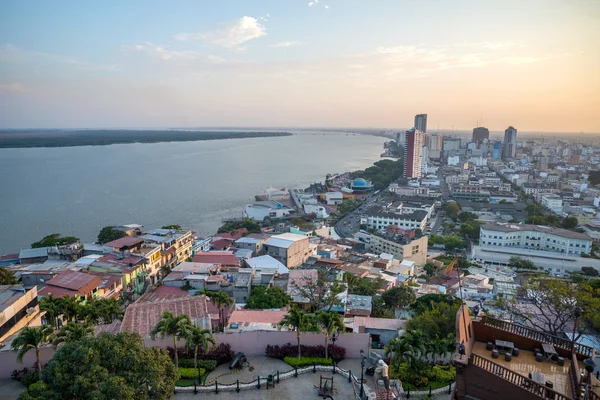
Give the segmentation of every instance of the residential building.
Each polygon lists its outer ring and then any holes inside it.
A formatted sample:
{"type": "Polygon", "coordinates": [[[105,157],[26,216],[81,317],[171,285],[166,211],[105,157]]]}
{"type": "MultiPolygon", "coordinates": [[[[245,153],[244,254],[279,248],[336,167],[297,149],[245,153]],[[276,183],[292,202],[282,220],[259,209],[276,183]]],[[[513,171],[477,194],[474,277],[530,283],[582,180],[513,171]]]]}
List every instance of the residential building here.
{"type": "MultiPolygon", "coordinates": [[[[457,400],[479,399],[494,400],[516,399],[523,400],[555,399],[582,399],[581,390],[587,378],[582,360],[595,358],[595,349],[567,338],[555,336],[521,325],[515,324],[488,316],[472,317],[467,306],[461,306],[456,317],[456,343],[464,345],[457,348],[456,352],[452,357],[456,370],[456,384],[451,398],[457,400]],[[551,361],[546,355],[541,359],[535,356],[536,349],[550,349],[555,353],[556,361],[551,361]],[[503,343],[508,343],[508,348],[497,347],[503,343]]],[[[597,379],[593,373],[591,389],[594,393],[586,393],[585,398],[600,398],[597,379]]]]}
{"type": "Polygon", "coordinates": [[[413,261],[422,267],[426,262],[428,245],[428,236],[421,236],[417,238],[410,238],[401,234],[387,234],[371,234],[369,242],[369,251],[376,254],[380,254],[385,253],[393,255],[395,259],[413,261]]]}
{"type": "Polygon", "coordinates": [[[477,145],[480,145],[485,139],[485,141],[489,140],[489,131],[487,128],[483,127],[478,127],[473,129],[472,138],[473,141],[477,143],[477,145]]]}
{"type": "Polygon", "coordinates": [[[49,248],[45,247],[42,248],[26,249],[19,251],[19,260],[20,264],[25,264],[42,263],[49,259],[48,258],[49,248]]]}
{"type": "Polygon", "coordinates": [[[420,178],[422,175],[422,139],[423,133],[419,130],[413,129],[405,132],[404,158],[404,177],[411,178],[420,178]]]}
{"type": "Polygon", "coordinates": [[[427,114],[418,114],[415,116],[414,123],[414,128],[424,133],[428,132],[427,131],[427,114]]]}
{"type": "Polygon", "coordinates": [[[445,153],[446,152],[454,150],[460,150],[461,144],[461,140],[456,138],[454,138],[444,137],[442,143],[442,149],[445,153]]]}
{"type": "Polygon", "coordinates": [[[262,249],[263,245],[266,241],[271,235],[269,234],[250,234],[250,235],[243,237],[239,239],[234,242],[237,247],[241,249],[246,249],[251,250],[254,257],[258,256],[262,254],[262,249]]]}
{"type": "Polygon", "coordinates": [[[593,239],[594,243],[600,241],[600,226],[596,225],[588,224],[586,224],[581,226],[581,227],[589,237],[593,239]]]}
{"type": "Polygon", "coordinates": [[[563,209],[563,200],[561,196],[551,193],[546,194],[542,194],[540,197],[540,201],[542,205],[551,211],[558,214],[562,213],[563,209]]]}
{"type": "Polygon", "coordinates": [[[516,157],[517,137],[517,129],[511,126],[510,126],[505,130],[504,143],[502,159],[512,159],[516,157]]]}
{"type": "Polygon", "coordinates": [[[251,331],[271,331],[288,330],[284,327],[280,327],[279,324],[287,313],[287,311],[275,310],[237,310],[232,312],[228,320],[228,325],[225,329],[225,333],[251,331]]]}
{"type": "Polygon", "coordinates": [[[305,236],[291,233],[286,233],[278,235],[272,236],[263,244],[263,253],[271,256],[283,264],[288,268],[294,268],[300,265],[306,261],[310,254],[310,245],[309,238],[305,236]]]}
{"type": "Polygon", "coordinates": [[[99,297],[99,288],[103,283],[101,278],[96,275],[68,270],[60,273],[45,283],[45,286],[38,291],[38,297],[48,297],[51,295],[56,298],[61,297],[75,297],[77,300],[84,301],[99,297]]]}
{"type": "Polygon", "coordinates": [[[213,264],[220,264],[223,270],[235,270],[239,268],[240,263],[237,257],[230,251],[211,251],[207,252],[201,252],[195,255],[191,260],[196,263],[213,264]]]}
{"type": "Polygon", "coordinates": [[[585,234],[564,229],[544,226],[521,224],[487,224],[481,227],[479,245],[483,247],[494,248],[500,247],[507,248],[511,248],[529,249],[550,252],[562,253],[566,255],[573,255],[578,256],[582,254],[590,254],[592,239],[585,234]]]}
{"type": "Polygon", "coordinates": [[[325,195],[327,205],[337,205],[342,203],[343,201],[343,194],[340,192],[327,192],[325,195]]]}
{"type": "Polygon", "coordinates": [[[442,150],[442,142],[443,138],[442,135],[436,134],[431,134],[429,138],[429,150],[432,151],[438,151],[438,152],[442,150]]]}
{"type": "Polygon", "coordinates": [[[372,296],[367,296],[351,294],[348,294],[345,303],[344,318],[350,318],[359,316],[366,317],[370,317],[372,310],[372,296]]]}
{"type": "Polygon", "coordinates": [[[138,252],[144,242],[144,238],[137,236],[126,236],[110,242],[105,243],[104,246],[109,249],[109,252],[121,253],[130,252],[138,252]]]}
{"type": "Polygon", "coordinates": [[[425,226],[427,222],[427,218],[428,212],[424,210],[417,210],[407,214],[402,214],[386,210],[376,206],[369,208],[365,213],[366,217],[366,224],[369,229],[384,229],[390,225],[395,225],[402,229],[409,230],[421,229],[421,231],[425,231],[425,226]]]}
{"type": "Polygon", "coordinates": [[[243,214],[244,218],[249,218],[258,221],[262,221],[266,218],[275,218],[277,219],[285,217],[291,213],[292,209],[285,205],[281,203],[274,200],[266,200],[246,205],[244,209],[243,214]]]}
{"type": "Polygon", "coordinates": [[[36,286],[28,290],[20,285],[0,285],[0,342],[2,342],[7,338],[14,334],[24,327],[41,325],[40,312],[38,304],[38,295],[36,286]]]}
{"type": "Polygon", "coordinates": [[[161,265],[165,265],[172,266],[176,265],[180,262],[187,260],[192,254],[192,247],[194,244],[194,240],[192,232],[183,230],[179,231],[167,229],[157,229],[150,231],[141,237],[147,243],[157,244],[161,246],[161,265]]]}
{"type": "Polygon", "coordinates": [[[407,320],[398,319],[378,318],[357,316],[351,323],[352,328],[354,333],[366,333],[370,334],[372,343],[376,346],[382,346],[387,344],[392,339],[400,334],[402,330],[406,329],[407,320]]]}

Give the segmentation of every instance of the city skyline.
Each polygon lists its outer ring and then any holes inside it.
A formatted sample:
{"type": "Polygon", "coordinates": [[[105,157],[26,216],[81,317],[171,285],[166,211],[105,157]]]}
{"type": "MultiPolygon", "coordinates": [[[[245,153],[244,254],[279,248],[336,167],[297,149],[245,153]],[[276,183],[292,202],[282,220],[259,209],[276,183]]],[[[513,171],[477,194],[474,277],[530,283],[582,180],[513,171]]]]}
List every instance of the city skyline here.
{"type": "Polygon", "coordinates": [[[600,132],[600,74],[600,28],[595,22],[600,14],[600,2],[594,0],[485,3],[469,1],[378,2],[376,7],[365,2],[330,0],[288,2],[273,1],[212,3],[180,2],[175,6],[155,1],[144,2],[58,3],[6,1],[0,9],[0,128],[69,128],[234,126],[279,127],[353,127],[394,128],[407,126],[417,113],[427,113],[429,130],[471,130],[479,125],[499,133],[511,125],[523,132],[600,132]]]}

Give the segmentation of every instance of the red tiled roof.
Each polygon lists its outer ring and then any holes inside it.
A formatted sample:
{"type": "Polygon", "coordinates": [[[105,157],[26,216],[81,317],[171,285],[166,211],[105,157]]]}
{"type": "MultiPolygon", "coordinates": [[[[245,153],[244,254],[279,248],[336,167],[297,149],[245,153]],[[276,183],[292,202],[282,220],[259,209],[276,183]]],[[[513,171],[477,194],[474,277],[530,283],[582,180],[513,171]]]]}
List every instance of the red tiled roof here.
{"type": "Polygon", "coordinates": [[[177,287],[162,285],[150,292],[144,294],[138,301],[138,303],[147,302],[154,302],[158,300],[165,300],[181,298],[189,296],[187,292],[177,287]]]}
{"type": "Polygon", "coordinates": [[[105,243],[104,246],[116,248],[129,247],[135,246],[144,242],[144,239],[138,237],[134,237],[126,236],[110,242],[105,243]]]}
{"type": "Polygon", "coordinates": [[[98,276],[90,274],[73,271],[65,271],[46,282],[47,286],[57,287],[77,292],[82,295],[86,295],[102,284],[102,280],[98,276]]]}
{"type": "Polygon", "coordinates": [[[73,297],[79,294],[77,291],[65,289],[58,287],[54,287],[46,286],[39,290],[38,291],[38,296],[45,297],[49,297],[51,294],[54,298],[67,297],[73,297]]]}
{"type": "Polygon", "coordinates": [[[335,259],[321,258],[318,261],[318,263],[331,264],[337,265],[339,264],[343,264],[344,262],[340,260],[335,259]]]}
{"type": "Polygon", "coordinates": [[[223,252],[201,252],[196,254],[193,258],[193,262],[207,263],[220,264],[224,266],[228,266],[232,265],[235,266],[239,266],[239,261],[232,252],[225,251],[223,252]]]}
{"type": "Polygon", "coordinates": [[[228,322],[241,324],[242,323],[267,323],[276,324],[280,322],[284,317],[287,313],[287,311],[272,311],[254,310],[250,311],[246,310],[236,311],[232,312],[228,322]]]}
{"type": "Polygon", "coordinates": [[[213,320],[218,320],[218,315],[210,314],[208,310],[206,296],[190,296],[166,300],[161,300],[149,302],[137,302],[127,307],[120,332],[134,332],[139,334],[144,338],[150,336],[151,331],[161,318],[164,311],[168,311],[176,316],[185,314],[189,316],[192,320],[207,317],[213,320]]]}
{"type": "Polygon", "coordinates": [[[214,249],[219,250],[223,250],[228,249],[231,245],[231,240],[233,239],[219,239],[210,243],[211,247],[214,249]]]}
{"type": "Polygon", "coordinates": [[[13,253],[15,254],[7,254],[0,256],[0,261],[9,260],[18,260],[19,258],[19,254],[17,253],[13,253]]]}

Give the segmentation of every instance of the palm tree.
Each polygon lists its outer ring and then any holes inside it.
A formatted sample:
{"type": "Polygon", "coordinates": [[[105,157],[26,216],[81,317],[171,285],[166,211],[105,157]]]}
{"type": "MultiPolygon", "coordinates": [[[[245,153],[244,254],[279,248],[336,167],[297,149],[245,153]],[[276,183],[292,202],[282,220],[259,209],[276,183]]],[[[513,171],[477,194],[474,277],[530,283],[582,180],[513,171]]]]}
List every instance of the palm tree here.
{"type": "Polygon", "coordinates": [[[61,312],[61,303],[60,305],[61,299],[56,299],[51,295],[48,297],[42,298],[39,303],[39,307],[41,311],[45,311],[46,321],[47,319],[48,324],[54,328],[56,328],[57,324],[57,319],[61,312]]]}
{"type": "Polygon", "coordinates": [[[23,328],[15,339],[11,342],[11,348],[13,351],[17,351],[17,361],[22,363],[24,355],[30,350],[35,349],[39,379],[41,380],[41,370],[40,351],[40,347],[49,342],[50,335],[53,333],[53,328],[48,325],[43,325],[39,327],[27,327],[23,328]]]}
{"type": "Polygon", "coordinates": [[[335,333],[336,331],[343,332],[345,328],[342,317],[338,313],[334,312],[319,311],[316,315],[317,323],[322,332],[324,332],[325,336],[325,358],[328,358],[328,344],[329,336],[335,333]]]}
{"type": "Polygon", "coordinates": [[[199,348],[201,348],[203,352],[207,351],[210,344],[213,349],[216,344],[215,340],[210,329],[201,329],[197,327],[190,326],[185,334],[186,346],[194,346],[194,371],[196,374],[197,368],[197,357],[199,348]]]}
{"type": "Polygon", "coordinates": [[[221,290],[215,292],[210,292],[206,291],[202,293],[207,295],[217,306],[219,310],[219,330],[222,331],[223,325],[224,312],[223,307],[229,307],[234,304],[233,300],[228,294],[221,290]]]}
{"type": "Polygon", "coordinates": [[[55,348],[61,343],[73,342],[81,340],[84,336],[92,335],[94,331],[93,327],[89,324],[79,325],[75,323],[71,322],[62,327],[58,333],[53,337],[52,343],[55,348]]]}
{"type": "Polygon", "coordinates": [[[293,331],[297,332],[298,355],[298,359],[301,360],[300,332],[305,332],[312,331],[316,330],[316,322],[313,314],[306,313],[305,311],[300,310],[296,304],[293,304],[291,308],[288,312],[279,323],[280,328],[284,326],[291,326],[293,331]]]}
{"type": "Polygon", "coordinates": [[[160,333],[161,337],[170,336],[174,337],[173,338],[176,367],[178,370],[177,338],[185,337],[186,332],[192,324],[190,317],[184,314],[176,316],[167,311],[164,311],[161,320],[156,325],[151,332],[152,339],[156,338],[156,334],[160,333]]]}
{"type": "Polygon", "coordinates": [[[357,276],[347,272],[343,274],[343,281],[347,283],[349,288],[351,288],[357,285],[360,280],[357,276]]]}
{"type": "Polygon", "coordinates": [[[79,315],[81,311],[81,305],[79,301],[74,297],[62,297],[59,301],[60,309],[62,310],[62,314],[66,317],[68,321],[76,320],[79,315]]]}

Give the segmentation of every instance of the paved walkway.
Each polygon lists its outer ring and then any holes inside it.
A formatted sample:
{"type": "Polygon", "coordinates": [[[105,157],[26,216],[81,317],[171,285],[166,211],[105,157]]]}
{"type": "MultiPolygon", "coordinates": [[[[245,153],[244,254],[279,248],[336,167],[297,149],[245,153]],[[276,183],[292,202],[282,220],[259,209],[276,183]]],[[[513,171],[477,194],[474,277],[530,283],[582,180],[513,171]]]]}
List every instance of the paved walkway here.
{"type": "Polygon", "coordinates": [[[275,375],[278,370],[280,373],[289,371],[293,368],[282,360],[275,359],[264,356],[258,356],[253,358],[248,359],[249,364],[254,367],[254,371],[249,371],[249,369],[245,368],[241,371],[236,371],[234,372],[229,369],[229,364],[224,364],[218,367],[214,371],[210,373],[206,380],[207,384],[212,382],[214,378],[218,377],[217,382],[224,384],[229,384],[234,383],[238,380],[241,382],[250,382],[258,378],[258,376],[265,377],[271,374],[275,375]]]}
{"type": "Polygon", "coordinates": [[[26,388],[20,383],[14,380],[10,379],[2,379],[0,382],[0,400],[16,400],[18,397],[20,392],[26,388]]]}

